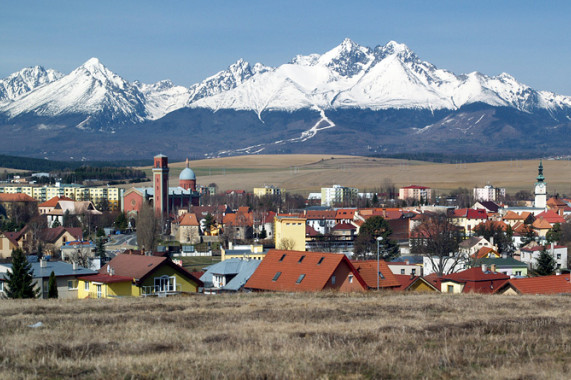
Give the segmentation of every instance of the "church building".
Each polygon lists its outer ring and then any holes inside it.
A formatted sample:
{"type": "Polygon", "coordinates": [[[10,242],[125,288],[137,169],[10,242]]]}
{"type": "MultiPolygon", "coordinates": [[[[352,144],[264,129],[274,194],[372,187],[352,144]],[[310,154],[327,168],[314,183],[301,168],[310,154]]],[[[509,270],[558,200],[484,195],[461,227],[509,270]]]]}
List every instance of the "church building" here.
{"type": "Polygon", "coordinates": [[[168,157],[164,155],[160,154],[155,156],[152,170],[153,176],[153,187],[136,188],[132,188],[126,191],[123,196],[122,211],[126,213],[129,220],[133,223],[144,202],[149,202],[152,206],[156,216],[162,220],[166,220],[169,215],[174,214],[181,209],[189,209],[191,205],[195,206],[199,205],[200,194],[196,190],[196,176],[192,169],[190,169],[188,158],[186,161],[186,166],[180,173],[178,187],[169,187],[169,176],[168,157]]]}

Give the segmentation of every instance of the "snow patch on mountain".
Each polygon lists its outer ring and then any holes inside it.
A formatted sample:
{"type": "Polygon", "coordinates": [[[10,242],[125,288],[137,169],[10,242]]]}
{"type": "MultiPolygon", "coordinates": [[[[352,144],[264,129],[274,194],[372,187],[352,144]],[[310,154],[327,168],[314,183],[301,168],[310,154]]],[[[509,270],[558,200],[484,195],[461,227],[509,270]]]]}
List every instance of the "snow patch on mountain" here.
{"type": "Polygon", "coordinates": [[[37,88],[61,78],[64,75],[52,69],[47,69],[47,70],[40,66],[36,66],[34,67],[24,68],[18,72],[14,73],[3,79],[0,79],[0,102],[7,101],[12,101],[29,92],[37,88]]]}

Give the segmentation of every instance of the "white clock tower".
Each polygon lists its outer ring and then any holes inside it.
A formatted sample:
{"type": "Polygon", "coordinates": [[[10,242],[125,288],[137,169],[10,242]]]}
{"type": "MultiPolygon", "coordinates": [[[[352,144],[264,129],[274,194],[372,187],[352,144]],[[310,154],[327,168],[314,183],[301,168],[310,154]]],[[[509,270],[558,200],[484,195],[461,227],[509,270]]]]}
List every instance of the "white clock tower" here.
{"type": "Polygon", "coordinates": [[[535,184],[535,197],[534,208],[546,208],[547,195],[545,179],[543,175],[543,167],[541,159],[538,169],[537,181],[535,184]]]}

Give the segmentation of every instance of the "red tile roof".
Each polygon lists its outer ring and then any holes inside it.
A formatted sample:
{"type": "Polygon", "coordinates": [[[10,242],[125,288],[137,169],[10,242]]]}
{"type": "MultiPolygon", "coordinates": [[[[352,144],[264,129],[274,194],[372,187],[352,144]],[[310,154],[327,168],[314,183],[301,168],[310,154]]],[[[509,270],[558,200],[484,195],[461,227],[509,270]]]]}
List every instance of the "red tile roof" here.
{"type": "Polygon", "coordinates": [[[501,293],[510,287],[520,294],[552,294],[571,293],[571,289],[570,274],[564,275],[556,275],[517,279],[511,279],[493,292],[496,293],[501,293]]]}
{"type": "Polygon", "coordinates": [[[73,201],[73,199],[63,196],[62,197],[56,196],[38,205],[38,207],[55,207],[58,203],[60,200],[69,201],[73,201]]]}
{"type": "Polygon", "coordinates": [[[476,210],[468,208],[463,208],[465,209],[457,209],[453,211],[452,217],[455,218],[477,219],[481,219],[486,220],[488,219],[488,215],[484,209],[478,209],[476,210]]]}
{"type": "Polygon", "coordinates": [[[326,219],[335,219],[337,212],[333,210],[308,210],[306,213],[306,217],[308,220],[311,219],[317,219],[321,220],[326,219]]]}
{"type": "Polygon", "coordinates": [[[537,220],[538,219],[542,218],[551,224],[560,223],[560,224],[565,223],[565,219],[563,217],[553,210],[548,210],[536,215],[537,220]]]}
{"type": "Polygon", "coordinates": [[[194,213],[187,213],[182,216],[180,223],[180,226],[198,226],[200,225],[196,216],[194,213]]]}
{"type": "Polygon", "coordinates": [[[506,282],[510,277],[502,273],[487,271],[483,273],[481,267],[475,267],[460,272],[447,275],[441,278],[441,283],[447,281],[451,281],[464,284],[463,293],[473,292],[480,293],[491,293],[506,282]]]}
{"type": "Polygon", "coordinates": [[[40,239],[45,242],[50,243],[55,243],[59,237],[65,233],[66,231],[73,236],[74,239],[79,240],[83,239],[83,233],[81,227],[71,227],[67,228],[60,226],[59,227],[49,228],[44,228],[40,233],[40,239]]]}
{"type": "Polygon", "coordinates": [[[399,287],[394,288],[394,290],[405,291],[411,288],[412,285],[420,281],[425,283],[436,291],[440,291],[440,287],[429,281],[420,276],[400,275],[394,275],[398,282],[401,283],[399,287]]]}
{"type": "Polygon", "coordinates": [[[306,225],[306,236],[309,237],[314,237],[322,235],[313,228],[309,225],[306,225]]]}
{"type": "Polygon", "coordinates": [[[355,212],[358,210],[354,209],[338,209],[337,211],[336,209],[336,214],[335,218],[336,220],[347,219],[353,220],[354,218],[355,212]]]}
{"type": "Polygon", "coordinates": [[[37,202],[35,199],[26,194],[22,193],[9,194],[5,193],[0,193],[0,202],[37,202]]]}
{"type": "Polygon", "coordinates": [[[346,230],[356,230],[357,228],[357,227],[351,224],[347,223],[337,223],[332,229],[333,231],[346,230]]]}
{"type": "MultiPolygon", "coordinates": [[[[370,289],[376,289],[377,283],[377,261],[375,260],[360,261],[352,260],[351,262],[355,268],[359,273],[370,289]]],[[[382,276],[379,279],[379,288],[391,288],[400,286],[400,284],[384,260],[379,260],[379,270],[382,276]]]]}
{"type": "Polygon", "coordinates": [[[499,255],[495,250],[494,248],[488,247],[481,247],[475,254],[471,255],[472,257],[476,256],[477,259],[485,258],[490,257],[499,257],[499,255]]]}
{"type": "MultiPolygon", "coordinates": [[[[320,291],[324,289],[335,272],[342,265],[346,265],[362,288],[366,290],[366,283],[344,254],[298,251],[270,250],[263,259],[254,273],[245,285],[245,288],[274,291],[320,291]],[[303,274],[305,275],[299,283],[297,283],[303,274]]],[[[338,279],[339,283],[344,279],[338,279]]]]}

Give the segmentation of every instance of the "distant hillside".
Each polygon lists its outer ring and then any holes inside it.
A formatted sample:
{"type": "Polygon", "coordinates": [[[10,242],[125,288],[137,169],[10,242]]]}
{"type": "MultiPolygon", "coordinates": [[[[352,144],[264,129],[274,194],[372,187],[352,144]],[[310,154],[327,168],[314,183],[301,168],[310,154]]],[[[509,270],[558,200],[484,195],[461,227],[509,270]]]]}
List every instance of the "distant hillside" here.
{"type": "Polygon", "coordinates": [[[0,155],[0,167],[20,170],[41,172],[64,171],[72,170],[87,166],[100,168],[105,167],[141,166],[142,165],[148,164],[149,160],[121,161],[55,161],[43,159],[5,155],[0,155]]]}

